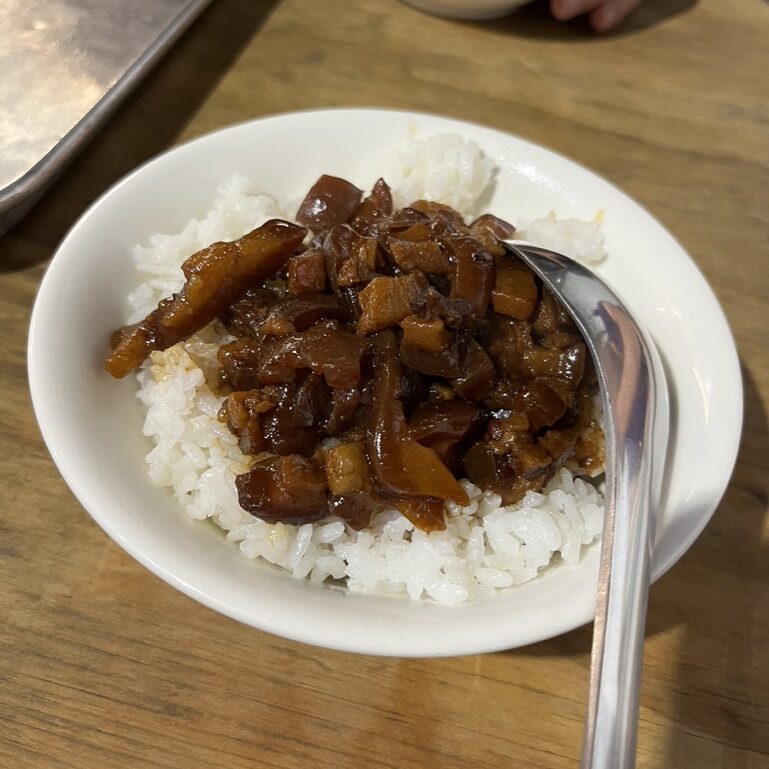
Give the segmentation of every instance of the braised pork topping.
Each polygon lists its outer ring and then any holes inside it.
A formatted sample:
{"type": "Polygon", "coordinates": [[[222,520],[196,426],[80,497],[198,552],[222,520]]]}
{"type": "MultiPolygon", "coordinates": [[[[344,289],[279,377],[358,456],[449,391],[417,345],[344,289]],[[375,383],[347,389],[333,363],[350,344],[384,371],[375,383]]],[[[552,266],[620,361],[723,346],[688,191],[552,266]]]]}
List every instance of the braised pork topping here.
{"type": "Polygon", "coordinates": [[[503,248],[499,240],[513,236],[515,227],[488,213],[466,226],[461,214],[442,204],[423,200],[394,211],[389,186],[380,178],[368,196],[345,180],[323,175],[299,206],[296,224],[274,219],[232,243],[216,243],[190,256],[183,264],[185,285],[139,323],[116,330],[106,367],[117,378],[139,367],[153,350],[164,350],[218,319],[235,339],[222,345],[218,352],[220,392],[226,396],[219,417],[237,437],[243,453],[255,457],[250,470],[235,479],[240,503],[246,511],[269,522],[303,523],[338,515],[355,528],[365,528],[376,511],[393,506],[423,531],[444,528],[444,503],[468,504],[461,478],[500,494],[505,505],[518,500],[528,491],[538,491],[564,464],[593,475],[603,464],[603,436],[592,406],[597,385],[585,344],[567,313],[531,271],[503,248]]]}

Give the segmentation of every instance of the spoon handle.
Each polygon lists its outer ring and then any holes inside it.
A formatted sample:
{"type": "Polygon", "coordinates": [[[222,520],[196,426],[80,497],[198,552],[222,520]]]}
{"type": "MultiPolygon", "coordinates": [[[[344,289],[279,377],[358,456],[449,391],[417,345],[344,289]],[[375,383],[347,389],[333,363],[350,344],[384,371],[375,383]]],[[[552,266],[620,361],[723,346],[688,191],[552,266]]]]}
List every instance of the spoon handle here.
{"type": "Polygon", "coordinates": [[[655,518],[651,505],[656,505],[667,437],[667,399],[662,369],[655,350],[614,292],[591,272],[570,259],[539,247],[507,246],[540,276],[567,308],[583,334],[596,363],[603,403],[607,477],[605,509],[594,628],[589,695],[581,762],[582,769],[630,769],[634,768],[642,652],[655,518]]]}
{"type": "Polygon", "coordinates": [[[643,439],[643,433],[651,435],[655,390],[650,384],[650,366],[642,351],[643,340],[636,338],[623,340],[627,356],[641,362],[634,376],[628,371],[623,372],[621,390],[612,418],[615,424],[612,456],[607,456],[607,466],[614,470],[607,475],[606,506],[597,592],[588,705],[582,751],[582,769],[632,769],[635,765],[635,752],[643,642],[655,518],[650,507],[651,472],[650,441],[643,439]]]}

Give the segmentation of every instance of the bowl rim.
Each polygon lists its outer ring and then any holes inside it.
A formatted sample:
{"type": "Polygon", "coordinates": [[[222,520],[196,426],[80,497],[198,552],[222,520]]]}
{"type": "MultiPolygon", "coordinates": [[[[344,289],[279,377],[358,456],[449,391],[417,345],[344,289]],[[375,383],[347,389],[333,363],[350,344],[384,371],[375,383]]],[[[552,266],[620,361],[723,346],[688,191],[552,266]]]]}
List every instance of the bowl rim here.
{"type": "MultiPolygon", "coordinates": [[[[269,123],[278,124],[286,120],[311,120],[331,116],[348,119],[360,116],[375,119],[388,115],[391,119],[426,121],[460,133],[463,128],[521,142],[541,154],[591,178],[627,201],[651,220],[688,257],[672,236],[639,204],[602,177],[558,153],[519,137],[481,125],[423,113],[401,110],[335,108],[288,112],[241,122],[187,141],[146,161],[113,185],[93,202],[66,234],[53,257],[40,286],[30,322],[28,356],[28,371],[33,404],[42,435],[60,472],[80,503],[115,542],[157,576],[198,601],[223,614],[271,633],[307,643],[345,651],[392,656],[439,656],[487,652],[520,646],[565,632],[590,621],[595,598],[570,603],[547,629],[516,630],[514,643],[506,636],[480,638],[471,635],[437,647],[429,643],[412,650],[402,648],[404,644],[379,637],[363,642],[359,639],[342,638],[333,630],[320,637],[316,628],[308,633],[289,619],[272,618],[269,626],[255,621],[252,613],[208,593],[189,579],[181,577],[154,558],[140,545],[126,537],[118,522],[101,510],[95,510],[87,479],[76,471],[61,448],[64,444],[53,425],[51,411],[46,401],[49,391],[48,375],[39,353],[43,337],[47,331],[44,309],[64,261],[61,255],[66,254],[81,235],[86,223],[147,171],[178,152],[186,152],[218,136],[221,141],[236,132],[269,123]]],[[[736,373],[738,379],[731,402],[731,433],[728,437],[725,465],[734,468],[742,420],[742,392],[738,359],[728,324],[711,290],[689,258],[691,266],[712,299],[710,310],[732,344],[726,351],[723,365],[736,373]]],[[[662,562],[655,562],[654,579],[659,578],[691,545],[709,520],[726,488],[732,469],[719,485],[720,491],[709,512],[688,529],[662,562]]],[[[349,602],[399,599],[354,596],[349,602]]]]}

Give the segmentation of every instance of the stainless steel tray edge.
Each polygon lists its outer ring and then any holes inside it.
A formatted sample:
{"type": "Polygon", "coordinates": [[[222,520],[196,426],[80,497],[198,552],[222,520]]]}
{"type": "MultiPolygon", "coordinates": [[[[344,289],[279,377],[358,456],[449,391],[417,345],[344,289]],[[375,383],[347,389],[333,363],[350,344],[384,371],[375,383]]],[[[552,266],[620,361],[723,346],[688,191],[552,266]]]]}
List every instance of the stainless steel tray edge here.
{"type": "Polygon", "coordinates": [[[212,0],[190,0],[114,84],[99,100],[48,153],[18,179],[0,191],[0,236],[4,233],[25,214],[73,159],[77,153],[96,133],[132,90],[206,7],[212,0]]]}

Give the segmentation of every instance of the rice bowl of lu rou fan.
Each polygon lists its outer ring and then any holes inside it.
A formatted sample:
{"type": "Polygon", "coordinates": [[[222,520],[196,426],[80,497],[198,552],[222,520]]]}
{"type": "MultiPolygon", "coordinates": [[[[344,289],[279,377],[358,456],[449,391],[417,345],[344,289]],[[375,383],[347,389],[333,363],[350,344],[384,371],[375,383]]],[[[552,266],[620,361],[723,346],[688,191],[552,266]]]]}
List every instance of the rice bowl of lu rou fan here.
{"type": "MultiPolygon", "coordinates": [[[[31,381],[36,411],[53,456],[77,497],[114,539],[155,573],[212,608],[271,632],[334,648],[383,654],[440,655],[510,647],[552,636],[591,619],[602,515],[602,439],[595,377],[583,343],[564,311],[530,273],[499,249],[497,239],[515,237],[562,251],[606,271],[616,257],[604,241],[617,190],[551,153],[485,129],[430,117],[367,111],[286,115],[229,129],[168,153],[128,177],[87,213],[62,245],[40,292],[30,340],[31,381]],[[66,287],[88,277],[72,322],[83,340],[72,348],[72,328],[51,323],[50,286],[68,261],[66,287]],[[65,372],[58,387],[71,396],[67,410],[50,403],[42,359],[65,372]],[[81,360],[73,371],[59,352],[68,347],[81,360]],[[86,243],[89,260],[67,255],[86,243]],[[309,152],[307,134],[320,146],[309,152]]],[[[667,567],[697,533],[696,526],[668,544],[667,567]]],[[[623,195],[621,204],[640,217],[623,195]]]]}

